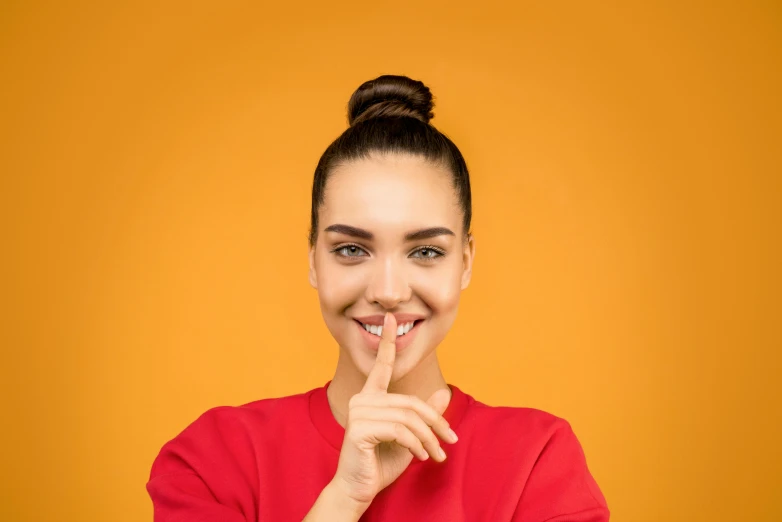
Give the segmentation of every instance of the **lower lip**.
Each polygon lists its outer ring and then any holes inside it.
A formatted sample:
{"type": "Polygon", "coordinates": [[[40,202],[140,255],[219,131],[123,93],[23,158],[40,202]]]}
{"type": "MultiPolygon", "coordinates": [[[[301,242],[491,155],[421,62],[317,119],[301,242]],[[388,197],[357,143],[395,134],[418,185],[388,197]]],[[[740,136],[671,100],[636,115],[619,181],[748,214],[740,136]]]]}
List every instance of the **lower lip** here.
{"type": "MultiPolygon", "coordinates": [[[[420,320],[415,322],[414,326],[403,336],[397,336],[395,341],[396,353],[401,351],[411,344],[419,329],[424,320],[420,320]]],[[[365,341],[373,351],[378,352],[381,337],[367,331],[361,323],[354,320],[362,335],[365,341]]]]}

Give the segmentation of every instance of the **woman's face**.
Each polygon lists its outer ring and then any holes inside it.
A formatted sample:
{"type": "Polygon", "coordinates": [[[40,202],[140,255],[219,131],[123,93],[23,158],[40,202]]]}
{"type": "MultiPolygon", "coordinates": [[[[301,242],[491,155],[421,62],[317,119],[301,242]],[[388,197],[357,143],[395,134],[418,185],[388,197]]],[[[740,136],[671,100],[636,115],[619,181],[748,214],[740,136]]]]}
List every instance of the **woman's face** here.
{"type": "Polygon", "coordinates": [[[327,327],[342,349],[361,373],[367,376],[376,358],[379,337],[367,331],[363,324],[371,323],[381,325],[385,312],[389,311],[400,318],[398,325],[415,320],[413,329],[397,338],[397,354],[392,381],[398,381],[430,356],[443,339],[455,320],[461,291],[469,284],[475,245],[473,239],[463,240],[463,216],[449,172],[415,156],[386,154],[344,164],[333,170],[328,180],[319,216],[319,227],[316,245],[310,250],[310,282],[318,291],[321,308],[327,327]]]}

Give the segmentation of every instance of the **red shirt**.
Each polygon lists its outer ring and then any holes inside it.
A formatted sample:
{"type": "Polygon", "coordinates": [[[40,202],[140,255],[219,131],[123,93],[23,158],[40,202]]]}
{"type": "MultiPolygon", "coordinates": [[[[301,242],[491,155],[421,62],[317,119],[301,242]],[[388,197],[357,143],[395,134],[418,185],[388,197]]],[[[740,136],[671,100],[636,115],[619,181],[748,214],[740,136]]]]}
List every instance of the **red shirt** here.
{"type": "MultiPolygon", "coordinates": [[[[442,443],[448,457],[444,462],[414,460],[398,479],[378,494],[360,520],[367,522],[420,520],[458,522],[607,522],[609,513],[604,497],[588,470],[582,448],[567,421],[544,412],[527,408],[487,406],[454,386],[450,385],[453,395],[444,415],[460,439],[454,444],[442,443]]],[[[155,522],[301,522],[336,471],[344,432],[331,413],[326,393],[329,383],[301,394],[260,400],[238,407],[216,407],[203,414],[174,439],[165,444],[153,464],[147,489],[154,505],[155,522]]]]}

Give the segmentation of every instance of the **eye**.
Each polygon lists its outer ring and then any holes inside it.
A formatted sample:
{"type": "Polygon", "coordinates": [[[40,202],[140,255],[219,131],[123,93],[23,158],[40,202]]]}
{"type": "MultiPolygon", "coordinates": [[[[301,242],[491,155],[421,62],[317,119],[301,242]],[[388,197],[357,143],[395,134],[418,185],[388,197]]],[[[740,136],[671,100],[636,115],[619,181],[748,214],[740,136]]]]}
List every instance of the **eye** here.
{"type": "Polygon", "coordinates": [[[357,255],[358,252],[365,252],[362,248],[357,245],[353,244],[346,245],[340,246],[333,250],[332,249],[332,253],[336,253],[339,257],[362,257],[361,255],[357,255]]]}
{"type": "Polygon", "coordinates": [[[439,258],[444,256],[445,252],[435,247],[431,246],[423,246],[413,252],[413,254],[420,253],[422,256],[413,256],[426,261],[432,261],[439,258]]]}
{"type": "MultiPolygon", "coordinates": [[[[433,246],[424,246],[415,250],[410,256],[427,262],[432,261],[444,256],[445,252],[433,246]]],[[[364,257],[361,252],[367,253],[364,249],[355,244],[348,244],[346,245],[339,246],[331,251],[339,257],[346,258],[353,258],[364,257]]]]}

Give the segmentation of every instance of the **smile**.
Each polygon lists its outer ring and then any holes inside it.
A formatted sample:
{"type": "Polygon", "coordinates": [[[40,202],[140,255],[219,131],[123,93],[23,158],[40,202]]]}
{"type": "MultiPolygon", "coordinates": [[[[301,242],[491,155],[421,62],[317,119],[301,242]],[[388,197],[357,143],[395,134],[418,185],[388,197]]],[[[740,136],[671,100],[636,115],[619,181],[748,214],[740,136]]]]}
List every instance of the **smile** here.
{"type": "MultiPolygon", "coordinates": [[[[370,333],[379,337],[382,335],[383,325],[372,325],[361,323],[359,322],[366,331],[370,333]]],[[[403,336],[409,332],[414,326],[417,321],[412,321],[399,325],[397,328],[397,337],[403,336]]]]}
{"type": "MultiPolygon", "coordinates": [[[[422,318],[404,322],[398,327],[395,343],[397,353],[401,352],[416,340],[418,331],[422,329],[422,323],[426,320],[422,318]]],[[[381,341],[382,325],[378,324],[374,325],[363,323],[357,319],[353,319],[360,332],[360,336],[364,339],[365,346],[372,352],[377,352],[381,341]]],[[[376,318],[369,320],[376,322],[376,318]]],[[[407,316],[403,319],[410,319],[407,316]]]]}

